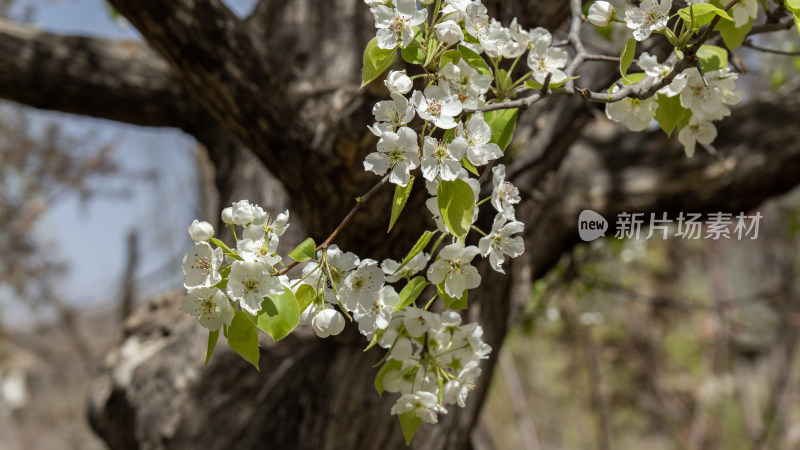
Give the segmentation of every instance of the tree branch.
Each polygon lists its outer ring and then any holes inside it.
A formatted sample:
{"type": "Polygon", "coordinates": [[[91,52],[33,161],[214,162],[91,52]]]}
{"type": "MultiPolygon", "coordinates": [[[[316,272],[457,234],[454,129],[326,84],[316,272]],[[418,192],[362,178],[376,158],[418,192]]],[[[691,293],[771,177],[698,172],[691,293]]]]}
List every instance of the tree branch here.
{"type": "Polygon", "coordinates": [[[0,97],[39,108],[86,115],[140,125],[184,128],[186,120],[196,108],[195,103],[173,75],[167,64],[150,49],[138,42],[52,34],[0,19],[0,97]]]}

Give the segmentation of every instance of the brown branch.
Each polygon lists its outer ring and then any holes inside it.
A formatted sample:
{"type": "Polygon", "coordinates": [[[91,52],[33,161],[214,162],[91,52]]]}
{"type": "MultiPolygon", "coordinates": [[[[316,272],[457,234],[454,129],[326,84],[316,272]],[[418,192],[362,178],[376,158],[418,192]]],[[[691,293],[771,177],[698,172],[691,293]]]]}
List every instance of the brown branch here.
{"type": "Polygon", "coordinates": [[[38,108],[86,115],[140,125],[185,128],[186,122],[198,107],[180,84],[166,63],[153,51],[139,42],[54,34],[0,19],[0,97],[38,108]]]}
{"type": "MultiPolygon", "coordinates": [[[[390,174],[387,174],[364,195],[356,198],[356,204],[349,212],[342,221],[323,243],[316,247],[315,251],[326,249],[348,224],[354,216],[373,195],[384,185],[388,182],[390,174]]],[[[296,261],[291,264],[280,271],[277,275],[284,275],[300,263],[296,261]]]]}
{"type": "Polygon", "coordinates": [[[771,49],[762,47],[755,45],[749,38],[743,42],[742,46],[748,48],[762,52],[775,54],[789,56],[800,56],[800,51],[787,51],[776,49],[771,49]]]}

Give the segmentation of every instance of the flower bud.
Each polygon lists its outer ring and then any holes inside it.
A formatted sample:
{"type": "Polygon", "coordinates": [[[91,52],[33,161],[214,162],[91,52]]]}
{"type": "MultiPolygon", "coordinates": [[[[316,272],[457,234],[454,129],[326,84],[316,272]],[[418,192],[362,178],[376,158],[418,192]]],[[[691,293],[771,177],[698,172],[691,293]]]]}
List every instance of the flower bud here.
{"type": "Polygon", "coordinates": [[[192,223],[188,230],[189,234],[193,241],[198,242],[208,241],[210,239],[214,236],[214,228],[210,223],[203,221],[202,222],[195,219],[192,223]]]}
{"type": "Polygon", "coordinates": [[[317,312],[317,313],[312,320],[312,326],[318,336],[322,338],[325,338],[332,335],[338,335],[344,329],[345,323],[342,314],[334,309],[327,308],[317,312]]]}
{"type": "Polygon", "coordinates": [[[594,25],[598,27],[605,27],[609,25],[615,14],[616,10],[613,5],[606,1],[595,1],[588,10],[587,20],[594,25]]]}
{"type": "Polygon", "coordinates": [[[221,217],[222,221],[227,225],[231,225],[233,224],[232,215],[232,209],[231,207],[227,207],[222,210],[221,217]]]}
{"type": "Polygon", "coordinates": [[[455,44],[463,40],[464,36],[460,26],[455,22],[451,20],[448,20],[435,25],[435,32],[438,40],[447,46],[455,44]]]}
{"type": "Polygon", "coordinates": [[[232,222],[237,225],[244,225],[248,224],[252,222],[254,218],[254,211],[253,207],[248,200],[241,200],[241,201],[233,203],[232,212],[232,222]]]}
{"type": "Polygon", "coordinates": [[[388,75],[384,83],[387,87],[391,93],[404,94],[408,93],[412,87],[412,81],[404,72],[400,71],[391,71],[388,75]]]}

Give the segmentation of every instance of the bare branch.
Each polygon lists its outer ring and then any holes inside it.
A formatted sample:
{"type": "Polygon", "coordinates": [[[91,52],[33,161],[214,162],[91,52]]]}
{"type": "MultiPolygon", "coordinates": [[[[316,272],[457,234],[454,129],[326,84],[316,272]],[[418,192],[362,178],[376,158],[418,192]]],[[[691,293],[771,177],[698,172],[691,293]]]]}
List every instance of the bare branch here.
{"type": "Polygon", "coordinates": [[[140,125],[177,127],[184,128],[186,120],[195,107],[194,102],[162,59],[146,46],[139,42],[50,34],[34,28],[21,26],[0,18],[0,97],[40,108],[87,115],[140,125]]]}

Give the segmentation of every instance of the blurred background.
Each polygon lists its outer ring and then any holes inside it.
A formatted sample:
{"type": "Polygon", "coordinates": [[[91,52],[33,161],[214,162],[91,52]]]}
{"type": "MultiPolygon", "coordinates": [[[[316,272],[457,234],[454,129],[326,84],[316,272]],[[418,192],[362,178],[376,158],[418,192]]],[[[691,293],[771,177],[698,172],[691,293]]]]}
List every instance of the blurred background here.
{"type": "MultiPolygon", "coordinates": [[[[482,448],[549,449],[800,448],[800,371],[796,357],[800,310],[796,275],[800,266],[800,191],[767,201],[758,211],[763,216],[757,240],[622,240],[607,238],[576,246],[545,278],[535,283],[534,294],[517,319],[501,353],[477,432],[482,448]]],[[[190,243],[186,229],[193,218],[202,216],[204,158],[193,139],[176,130],[145,128],[60,113],[46,112],[3,101],[0,105],[0,431],[0,449],[106,448],[90,429],[85,413],[88,379],[98,362],[117,339],[122,321],[138,303],[157,294],[182,289],[181,260],[190,243]]],[[[101,0],[0,0],[0,16],[55,32],[134,39],[140,35],[101,0]]],[[[738,84],[749,98],[797,85],[800,57],[749,51],[746,62],[752,68],[769,67],[742,75],[738,84]]],[[[800,46],[795,30],[758,43],[794,53],[800,46]]],[[[592,132],[601,137],[621,130],[598,115],[592,132]]],[[[244,15],[255,2],[227,0],[228,6],[244,15]]]]}

